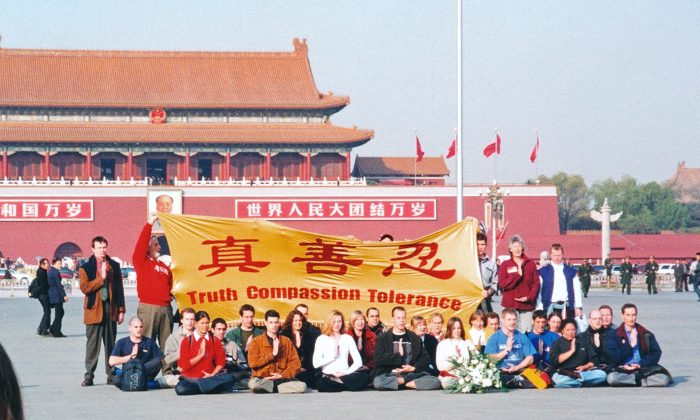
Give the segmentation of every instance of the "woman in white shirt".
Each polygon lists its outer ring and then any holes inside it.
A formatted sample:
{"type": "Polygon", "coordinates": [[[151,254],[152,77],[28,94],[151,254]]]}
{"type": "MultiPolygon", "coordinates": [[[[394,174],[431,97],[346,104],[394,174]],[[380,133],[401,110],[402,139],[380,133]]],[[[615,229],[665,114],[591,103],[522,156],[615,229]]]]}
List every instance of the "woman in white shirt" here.
{"type": "Polygon", "coordinates": [[[444,389],[454,377],[451,372],[453,365],[448,361],[452,358],[457,358],[461,356],[469,358],[470,352],[474,345],[465,339],[465,332],[462,321],[458,317],[453,317],[448,320],[445,338],[437,345],[436,360],[437,367],[440,372],[439,379],[444,389]]]}
{"type": "Polygon", "coordinates": [[[333,309],[329,314],[322,329],[322,333],[316,340],[313,358],[313,366],[322,370],[321,375],[316,379],[315,387],[318,392],[358,391],[366,388],[369,382],[369,375],[363,371],[358,371],[362,366],[362,359],[353,339],[348,335],[344,334],[345,326],[344,318],[341,312],[333,309]],[[349,365],[349,356],[353,365],[349,365]]]}

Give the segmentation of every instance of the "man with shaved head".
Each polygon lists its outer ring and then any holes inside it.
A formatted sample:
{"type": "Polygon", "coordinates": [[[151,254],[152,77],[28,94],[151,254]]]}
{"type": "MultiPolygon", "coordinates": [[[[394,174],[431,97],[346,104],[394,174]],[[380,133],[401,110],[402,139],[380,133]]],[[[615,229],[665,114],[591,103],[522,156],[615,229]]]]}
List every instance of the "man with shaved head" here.
{"type": "Polygon", "coordinates": [[[606,368],[608,364],[607,356],[604,351],[607,328],[603,326],[601,312],[598,310],[593,310],[589,313],[588,322],[588,328],[579,334],[579,339],[590,343],[595,353],[591,360],[598,368],[606,368]]]}

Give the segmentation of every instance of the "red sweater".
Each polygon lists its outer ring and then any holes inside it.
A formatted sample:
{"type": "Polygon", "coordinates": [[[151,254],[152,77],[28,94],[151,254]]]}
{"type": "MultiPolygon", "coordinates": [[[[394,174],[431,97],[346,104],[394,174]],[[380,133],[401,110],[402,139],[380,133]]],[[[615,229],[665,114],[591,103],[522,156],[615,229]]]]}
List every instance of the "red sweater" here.
{"type": "Polygon", "coordinates": [[[503,295],[501,305],[505,308],[510,308],[518,310],[531,311],[535,309],[537,299],[540,287],[538,271],[535,263],[523,254],[522,271],[522,275],[518,273],[517,265],[512,258],[503,262],[498,269],[498,286],[503,291],[503,295]],[[524,302],[515,301],[515,298],[525,297],[528,299],[524,302]]]}
{"type": "Polygon", "coordinates": [[[147,253],[149,242],[151,237],[152,225],[146,223],[142,230],[135,247],[132,257],[132,261],[137,277],[137,291],[140,302],[153,305],[162,306],[168,306],[170,303],[170,296],[172,285],[172,273],[168,266],[159,260],[150,258],[147,253]]]}
{"type": "Polygon", "coordinates": [[[193,332],[193,334],[183,339],[180,346],[178,365],[181,369],[181,375],[191,378],[202,378],[205,374],[202,372],[212,373],[216,366],[224,367],[226,362],[224,349],[221,341],[209,334],[209,341],[205,337],[201,337],[197,340],[193,332]],[[189,360],[197,356],[202,340],[206,340],[206,352],[204,357],[197,363],[192,365],[189,360]]]}

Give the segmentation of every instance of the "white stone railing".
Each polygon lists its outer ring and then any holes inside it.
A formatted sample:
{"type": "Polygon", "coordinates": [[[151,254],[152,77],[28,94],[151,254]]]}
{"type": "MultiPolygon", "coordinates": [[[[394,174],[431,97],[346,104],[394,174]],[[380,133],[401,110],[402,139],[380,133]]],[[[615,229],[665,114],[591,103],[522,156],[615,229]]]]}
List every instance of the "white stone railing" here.
{"type": "MultiPolygon", "coordinates": [[[[204,186],[208,187],[255,186],[288,186],[292,187],[311,186],[367,186],[366,178],[351,178],[347,180],[329,180],[325,178],[319,179],[302,180],[298,178],[292,181],[286,178],[278,179],[273,178],[249,180],[244,178],[240,180],[233,179],[222,180],[216,179],[195,179],[179,180],[174,177],[173,186],[204,186]]],[[[118,177],[114,180],[88,178],[87,180],[76,178],[72,180],[63,178],[57,179],[41,179],[33,178],[25,181],[21,177],[17,179],[0,178],[0,186],[16,186],[20,187],[35,186],[92,186],[121,187],[136,186],[140,187],[152,185],[152,181],[149,177],[142,180],[136,180],[132,178],[128,180],[123,180],[118,177]]]]}
{"type": "Polygon", "coordinates": [[[109,180],[105,178],[101,179],[94,179],[90,178],[86,180],[78,179],[77,176],[74,180],[66,179],[62,177],[59,179],[53,179],[49,178],[45,179],[38,179],[34,177],[31,179],[23,180],[21,177],[17,179],[11,179],[5,178],[0,180],[0,186],[18,186],[22,187],[33,186],[117,186],[121,187],[126,186],[147,186],[151,184],[151,180],[148,178],[141,180],[136,180],[132,178],[129,180],[121,180],[119,177],[114,180],[109,180]]]}

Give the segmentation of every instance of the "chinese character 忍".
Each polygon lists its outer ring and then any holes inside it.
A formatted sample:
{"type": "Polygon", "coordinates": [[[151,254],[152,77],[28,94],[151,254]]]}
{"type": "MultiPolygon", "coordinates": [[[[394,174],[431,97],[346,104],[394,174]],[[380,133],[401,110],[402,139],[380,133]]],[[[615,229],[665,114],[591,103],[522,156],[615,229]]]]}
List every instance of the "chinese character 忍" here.
{"type": "MultiPolygon", "coordinates": [[[[399,268],[404,268],[413,270],[439,279],[446,280],[452,277],[455,273],[456,269],[444,270],[438,270],[435,268],[442,264],[442,260],[438,258],[432,261],[432,267],[426,268],[427,265],[432,258],[436,256],[438,248],[438,243],[417,243],[415,244],[409,244],[399,245],[396,259],[392,257],[391,261],[399,261],[399,268]],[[420,264],[416,267],[404,262],[413,258],[420,260],[420,264]]],[[[383,270],[382,274],[386,277],[392,274],[394,267],[393,263],[383,270]]]]}

